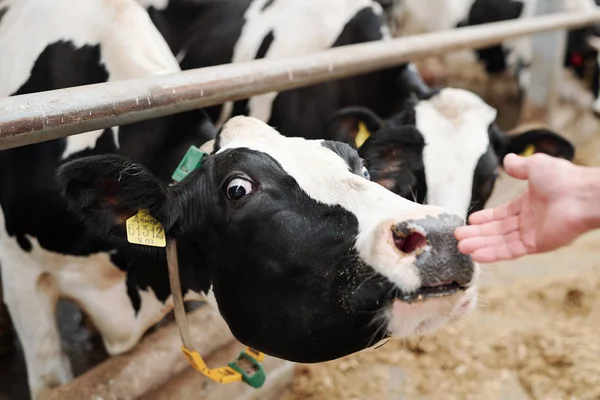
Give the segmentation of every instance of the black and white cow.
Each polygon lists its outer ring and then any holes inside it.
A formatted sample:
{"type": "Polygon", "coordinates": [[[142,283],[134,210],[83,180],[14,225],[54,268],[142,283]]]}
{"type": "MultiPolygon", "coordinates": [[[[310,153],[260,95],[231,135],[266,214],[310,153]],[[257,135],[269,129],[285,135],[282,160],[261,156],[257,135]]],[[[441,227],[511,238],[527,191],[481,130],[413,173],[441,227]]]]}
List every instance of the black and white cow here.
{"type": "MultiPolygon", "coordinates": [[[[171,306],[164,252],[126,243],[122,223],[144,207],[165,226],[168,236],[178,240],[183,289],[187,299],[206,299],[217,306],[235,335],[244,343],[272,355],[303,362],[324,361],[367,348],[384,338],[431,332],[444,323],[457,318],[475,306],[478,266],[458,252],[452,232],[463,220],[441,208],[413,203],[370,181],[358,155],[350,146],[337,142],[284,137],[256,118],[237,117],[224,124],[218,134],[203,111],[198,110],[173,116],[69,137],[0,152],[0,262],[4,298],[25,353],[31,395],[71,380],[71,368],[63,352],[54,314],[58,298],[68,298],[78,303],[101,334],[108,353],[117,354],[131,349],[148,328],[163,318],[171,306]],[[204,165],[179,184],[169,186],[170,175],[189,146],[208,142],[215,137],[214,150],[204,165]]],[[[178,72],[177,61],[143,9],[132,0],[63,0],[55,3],[32,0],[4,0],[0,5],[0,60],[11,60],[0,64],[0,97],[113,80],[178,72]]]]}
{"type": "MultiPolygon", "coordinates": [[[[427,0],[402,0],[394,4],[394,14],[397,25],[404,25],[399,29],[409,33],[430,32],[503,21],[534,16],[537,0],[455,0],[449,1],[427,0]],[[436,9],[435,14],[430,11],[436,9]]],[[[593,98],[592,108],[596,113],[600,112],[600,84],[599,80],[600,70],[599,58],[600,40],[600,25],[593,25],[568,31],[565,55],[564,66],[575,74],[590,92],[593,98]]],[[[517,77],[521,90],[527,90],[529,83],[529,67],[531,60],[531,39],[523,36],[492,47],[475,50],[474,53],[489,74],[503,73],[509,71],[517,77]]],[[[564,2],[565,11],[596,11],[600,0],[568,0],[564,2]]],[[[566,83],[561,89],[563,96],[571,96],[572,89],[566,83]]]]}
{"type": "MultiPolygon", "coordinates": [[[[55,320],[55,307],[59,296],[74,299],[92,319],[102,334],[107,349],[113,354],[127,350],[133,346],[151,323],[156,321],[165,294],[150,289],[157,277],[150,273],[127,273],[127,260],[107,244],[87,234],[82,225],[69,212],[53,177],[60,164],[74,157],[118,151],[145,165],[157,175],[166,178],[190,145],[214,138],[216,130],[202,110],[187,113],[142,123],[85,133],[67,138],[0,152],[0,164],[3,171],[0,178],[0,264],[3,288],[3,296],[24,351],[30,387],[33,394],[71,379],[71,368],[62,351],[55,320]]],[[[9,0],[0,3],[0,89],[0,97],[121,79],[179,72],[178,63],[142,8],[135,1],[67,0],[52,2],[9,0]]]]}
{"type": "MultiPolygon", "coordinates": [[[[556,135],[548,135],[543,132],[531,132],[512,139],[495,125],[496,111],[471,92],[452,88],[434,91],[425,85],[415,68],[410,64],[347,79],[343,79],[279,93],[273,92],[207,109],[211,119],[218,125],[233,115],[241,114],[256,117],[279,129],[284,135],[341,140],[355,146],[356,124],[342,124],[338,133],[327,127],[331,116],[347,107],[364,107],[387,120],[411,107],[410,101],[414,95],[419,98],[417,131],[407,128],[405,136],[392,130],[373,136],[358,152],[366,162],[373,179],[405,197],[442,206],[465,218],[470,212],[483,208],[493,188],[498,165],[505,151],[513,151],[506,141],[513,141],[523,148],[543,142],[547,146],[536,146],[536,150],[567,158],[572,157],[573,149],[570,143],[556,135]]],[[[333,47],[371,41],[388,40],[391,36],[384,20],[381,4],[371,0],[325,0],[317,2],[274,0],[229,0],[220,2],[187,0],[137,0],[147,7],[152,19],[179,58],[182,70],[262,58],[277,58],[309,53],[333,47]]],[[[388,7],[394,2],[385,2],[388,7]]]]}
{"type": "Polygon", "coordinates": [[[507,134],[495,124],[496,111],[472,92],[451,88],[432,90],[420,84],[422,91],[399,113],[389,118],[382,118],[370,109],[363,107],[347,107],[335,113],[328,122],[328,137],[354,144],[363,123],[371,135],[360,144],[358,151],[362,158],[369,160],[367,164],[372,180],[402,196],[423,203],[442,205],[458,215],[468,215],[482,209],[491,195],[505,155],[509,153],[523,153],[533,146],[533,152],[540,152],[570,160],[574,158],[574,147],[568,140],[547,129],[533,129],[515,134],[507,134]]]}

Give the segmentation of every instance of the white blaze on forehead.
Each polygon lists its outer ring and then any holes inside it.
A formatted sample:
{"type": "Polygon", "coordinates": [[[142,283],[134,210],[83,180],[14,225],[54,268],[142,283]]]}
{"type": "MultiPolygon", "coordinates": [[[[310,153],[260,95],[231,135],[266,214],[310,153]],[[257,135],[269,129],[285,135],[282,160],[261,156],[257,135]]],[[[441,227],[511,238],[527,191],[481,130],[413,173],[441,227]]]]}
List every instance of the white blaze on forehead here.
{"type": "MultiPolygon", "coordinates": [[[[62,41],[72,44],[76,50],[85,46],[100,46],[101,62],[108,72],[110,81],[178,72],[180,68],[164,39],[153,24],[145,10],[134,0],[69,0],[51,1],[29,0],[4,0],[0,5],[7,10],[0,22],[0,97],[10,96],[29,80],[33,66],[40,55],[49,45],[62,41]]],[[[64,157],[94,145],[102,131],[94,131],[67,138],[67,146],[64,157]]],[[[118,140],[115,136],[115,141],[118,146],[118,140]]],[[[64,73],[69,73],[67,68],[64,73]]]]}
{"type": "MultiPolygon", "coordinates": [[[[262,9],[269,0],[256,0],[251,3],[244,16],[245,22],[241,34],[234,47],[232,62],[240,62],[249,61],[254,59],[264,39],[269,33],[273,31],[273,40],[264,58],[273,59],[307,54],[326,49],[331,47],[342,32],[346,24],[363,8],[372,7],[375,11],[380,10],[380,6],[371,0],[321,0],[317,2],[292,0],[276,0],[264,10],[262,9]]],[[[273,103],[278,93],[273,92],[252,97],[248,103],[249,115],[267,122],[271,116],[273,103]]],[[[229,102],[224,104],[217,126],[221,126],[231,115],[233,103],[229,102]]]]}
{"type": "Polygon", "coordinates": [[[397,214],[403,210],[421,210],[422,206],[394,194],[376,183],[367,180],[351,172],[347,163],[336,153],[322,145],[323,140],[309,140],[302,138],[292,138],[281,135],[273,128],[257,119],[249,117],[238,116],[229,120],[221,132],[221,147],[217,153],[222,153],[225,149],[240,148],[247,148],[268,154],[281,164],[282,168],[297,181],[299,185],[311,198],[328,205],[340,205],[363,219],[362,223],[367,223],[366,215],[371,216],[381,213],[374,209],[373,204],[388,207],[383,213],[397,214]]]}
{"type": "Polygon", "coordinates": [[[473,93],[462,89],[446,88],[429,100],[421,101],[416,107],[416,115],[417,127],[424,137],[426,144],[423,155],[427,187],[427,203],[446,208],[451,212],[465,218],[470,205],[474,172],[481,156],[487,151],[489,144],[488,128],[496,117],[496,111],[473,93]]]}
{"type": "Polygon", "coordinates": [[[356,247],[362,259],[378,271],[386,276],[404,290],[413,290],[420,286],[420,279],[413,265],[414,256],[402,256],[395,248],[391,234],[392,225],[405,221],[439,215],[443,210],[437,207],[425,206],[412,202],[394,194],[376,183],[367,180],[351,172],[346,162],[333,151],[323,146],[321,140],[308,140],[301,138],[290,138],[280,135],[276,130],[256,118],[238,116],[229,120],[224,126],[220,134],[220,148],[217,154],[227,149],[246,148],[262,152],[274,158],[282,167],[285,172],[294,178],[302,190],[315,200],[328,205],[338,205],[350,212],[357,218],[359,232],[356,247]]]}

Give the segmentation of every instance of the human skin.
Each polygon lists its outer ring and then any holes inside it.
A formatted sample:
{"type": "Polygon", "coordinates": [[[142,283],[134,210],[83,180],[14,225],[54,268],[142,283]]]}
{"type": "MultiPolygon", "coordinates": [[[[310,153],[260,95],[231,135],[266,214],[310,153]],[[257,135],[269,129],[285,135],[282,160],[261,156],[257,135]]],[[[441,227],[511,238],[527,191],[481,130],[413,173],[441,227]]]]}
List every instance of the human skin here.
{"type": "Polygon", "coordinates": [[[472,214],[469,219],[470,225],[460,227],[455,230],[455,236],[459,242],[458,247],[462,253],[471,255],[476,262],[486,263],[517,258],[525,255],[548,252],[567,245],[586,232],[600,227],[600,168],[577,166],[566,160],[538,153],[526,158],[509,153],[504,160],[504,169],[511,176],[517,179],[528,181],[528,190],[513,201],[492,209],[486,209],[472,214]]]}

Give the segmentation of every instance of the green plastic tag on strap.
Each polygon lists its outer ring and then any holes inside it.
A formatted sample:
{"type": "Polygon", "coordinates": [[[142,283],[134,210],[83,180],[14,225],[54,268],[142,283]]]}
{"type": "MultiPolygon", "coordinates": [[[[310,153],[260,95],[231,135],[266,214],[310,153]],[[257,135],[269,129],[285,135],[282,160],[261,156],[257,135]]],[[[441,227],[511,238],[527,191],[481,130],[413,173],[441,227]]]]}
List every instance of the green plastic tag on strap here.
{"type": "Polygon", "coordinates": [[[264,384],[266,377],[264,370],[261,364],[256,360],[245,352],[241,352],[237,359],[228,364],[230,367],[239,372],[242,376],[243,381],[252,387],[258,389],[264,384]]]}
{"type": "Polygon", "coordinates": [[[204,160],[208,155],[207,153],[192,145],[188,150],[184,156],[176,169],[172,175],[172,179],[179,183],[182,180],[190,173],[196,169],[200,167],[204,160]]]}

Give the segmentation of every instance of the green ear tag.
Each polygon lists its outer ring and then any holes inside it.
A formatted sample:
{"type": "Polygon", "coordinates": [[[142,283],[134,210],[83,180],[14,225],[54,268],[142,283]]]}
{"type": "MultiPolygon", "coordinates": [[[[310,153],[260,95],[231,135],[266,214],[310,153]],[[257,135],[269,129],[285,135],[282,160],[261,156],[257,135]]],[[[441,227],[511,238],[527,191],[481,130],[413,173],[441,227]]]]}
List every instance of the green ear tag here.
{"type": "Polygon", "coordinates": [[[172,179],[178,182],[182,180],[190,173],[196,169],[200,167],[204,160],[209,154],[192,145],[188,150],[179,164],[177,168],[172,175],[172,179]]]}
{"type": "Polygon", "coordinates": [[[252,387],[258,389],[264,384],[266,378],[264,370],[261,364],[255,359],[246,353],[245,352],[241,352],[237,359],[227,364],[242,375],[242,380],[252,387]]]}

